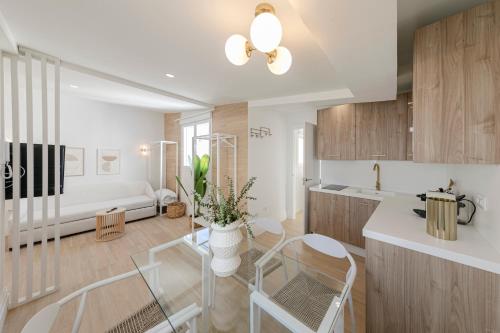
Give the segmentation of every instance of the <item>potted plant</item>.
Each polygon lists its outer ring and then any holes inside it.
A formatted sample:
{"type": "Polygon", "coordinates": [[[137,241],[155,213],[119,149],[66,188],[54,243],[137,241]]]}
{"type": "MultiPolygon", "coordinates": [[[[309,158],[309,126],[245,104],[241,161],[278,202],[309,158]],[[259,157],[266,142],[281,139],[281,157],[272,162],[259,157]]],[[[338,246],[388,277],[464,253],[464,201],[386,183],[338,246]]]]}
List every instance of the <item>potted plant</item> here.
{"type": "Polygon", "coordinates": [[[210,223],[212,230],[209,241],[210,247],[213,253],[213,258],[211,264],[211,268],[217,276],[224,277],[230,276],[236,272],[241,262],[239,254],[239,247],[242,240],[242,235],[239,228],[241,224],[244,224],[249,235],[253,237],[252,229],[247,220],[250,215],[246,208],[246,201],[256,199],[248,194],[255,182],[256,178],[252,177],[242,188],[239,194],[234,191],[233,180],[227,176],[227,182],[228,190],[226,195],[223,189],[212,184],[209,184],[208,198],[199,201],[201,206],[206,208],[207,212],[203,217],[206,221],[210,223]]]}
{"type": "Polygon", "coordinates": [[[209,170],[210,156],[205,153],[201,158],[197,155],[195,155],[192,161],[193,184],[194,184],[191,194],[189,194],[185,187],[181,181],[180,177],[176,176],[176,179],[179,185],[185,194],[190,204],[193,208],[193,217],[195,218],[201,216],[200,207],[200,201],[202,201],[205,196],[207,189],[207,181],[206,177],[209,170]],[[192,203],[190,196],[194,194],[194,200],[192,203]]]}

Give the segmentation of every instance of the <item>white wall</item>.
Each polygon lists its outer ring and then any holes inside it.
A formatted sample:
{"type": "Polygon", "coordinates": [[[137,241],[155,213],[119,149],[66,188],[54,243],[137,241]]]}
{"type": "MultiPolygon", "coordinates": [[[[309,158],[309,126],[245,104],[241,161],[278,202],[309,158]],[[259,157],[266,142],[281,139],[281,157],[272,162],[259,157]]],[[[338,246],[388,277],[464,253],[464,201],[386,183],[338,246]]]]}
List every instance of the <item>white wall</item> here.
{"type": "MultiPolygon", "coordinates": [[[[382,190],[394,191],[404,193],[416,194],[440,187],[445,187],[448,183],[449,178],[447,165],[433,164],[424,164],[414,163],[410,161],[377,161],[380,166],[380,173],[382,190]]],[[[322,184],[334,184],[354,186],[369,188],[375,188],[376,174],[373,170],[374,161],[321,161],[321,172],[322,184]]]]}
{"type": "Polygon", "coordinates": [[[458,189],[469,197],[475,198],[479,194],[487,199],[487,209],[486,211],[478,207],[474,221],[474,225],[487,240],[500,252],[500,190],[500,165],[453,165],[449,167],[449,175],[456,181],[458,189]]]}
{"type": "Polygon", "coordinates": [[[252,192],[258,200],[249,202],[249,209],[251,213],[263,216],[269,216],[281,221],[290,216],[292,197],[293,145],[293,129],[303,127],[306,120],[316,124],[316,111],[313,107],[301,104],[296,105],[257,107],[249,107],[249,128],[270,127],[273,136],[261,138],[249,138],[248,155],[249,161],[248,172],[249,176],[257,176],[257,181],[252,192]]]}
{"type": "MultiPolygon", "coordinates": [[[[85,148],[85,176],[65,177],[65,187],[80,183],[95,183],[125,180],[148,180],[148,159],[140,154],[140,146],[149,142],[162,140],[164,136],[164,122],[162,113],[141,108],[118,105],[85,99],[65,94],[61,94],[61,137],[60,141],[62,145],[85,148]],[[120,175],[97,175],[96,166],[97,148],[115,148],[121,151],[120,175]]],[[[40,91],[34,90],[34,143],[41,143],[41,107],[39,101],[41,97],[40,91]]],[[[21,142],[26,141],[25,95],[20,94],[20,104],[21,142]]],[[[49,105],[49,143],[53,143],[53,104],[52,101],[49,105]]],[[[6,135],[8,139],[12,138],[11,131],[10,102],[7,101],[6,135]]]]}
{"type": "Polygon", "coordinates": [[[249,137],[248,150],[248,175],[258,177],[254,186],[251,192],[258,200],[248,202],[250,213],[262,216],[268,216],[280,221],[286,219],[286,172],[287,168],[286,161],[287,151],[286,120],[280,112],[274,112],[272,108],[262,107],[258,108],[250,108],[248,115],[248,124],[249,128],[269,127],[273,135],[262,138],[253,138],[249,137]]]}
{"type": "Polygon", "coordinates": [[[94,183],[125,180],[148,180],[148,158],[140,154],[140,146],[155,141],[163,140],[164,134],[164,122],[162,113],[136,107],[123,106],[62,95],[61,100],[61,145],[85,148],[85,176],[65,177],[66,186],[79,183],[94,183]],[[113,148],[121,150],[120,175],[97,175],[96,159],[98,148],[113,148]]]}

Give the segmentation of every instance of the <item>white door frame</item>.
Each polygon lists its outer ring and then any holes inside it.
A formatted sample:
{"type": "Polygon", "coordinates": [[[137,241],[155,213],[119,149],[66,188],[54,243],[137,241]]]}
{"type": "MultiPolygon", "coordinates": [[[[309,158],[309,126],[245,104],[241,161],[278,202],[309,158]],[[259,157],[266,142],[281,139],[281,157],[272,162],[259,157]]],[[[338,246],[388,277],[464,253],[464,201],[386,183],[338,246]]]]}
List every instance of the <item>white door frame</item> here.
{"type": "Polygon", "coordinates": [[[300,124],[296,124],[288,129],[287,138],[287,151],[288,149],[287,160],[287,196],[286,201],[287,219],[295,219],[296,217],[295,192],[296,194],[294,169],[295,165],[295,134],[296,130],[302,129],[303,131],[304,126],[300,124]]]}

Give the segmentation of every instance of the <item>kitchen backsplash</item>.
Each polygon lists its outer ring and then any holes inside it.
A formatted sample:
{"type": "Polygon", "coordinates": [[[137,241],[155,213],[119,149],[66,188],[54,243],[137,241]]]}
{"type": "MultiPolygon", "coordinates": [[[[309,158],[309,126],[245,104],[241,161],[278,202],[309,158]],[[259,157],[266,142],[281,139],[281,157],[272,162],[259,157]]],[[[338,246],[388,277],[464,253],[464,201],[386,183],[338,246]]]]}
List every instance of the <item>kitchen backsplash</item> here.
{"type": "MultiPolygon", "coordinates": [[[[376,161],[380,164],[381,184],[382,190],[394,191],[404,193],[414,194],[428,191],[437,187],[447,185],[448,181],[448,170],[449,166],[438,164],[419,164],[408,161],[376,161]]],[[[375,187],[376,174],[373,170],[374,161],[321,161],[321,176],[323,184],[336,184],[347,185],[371,188],[375,187]]]]}

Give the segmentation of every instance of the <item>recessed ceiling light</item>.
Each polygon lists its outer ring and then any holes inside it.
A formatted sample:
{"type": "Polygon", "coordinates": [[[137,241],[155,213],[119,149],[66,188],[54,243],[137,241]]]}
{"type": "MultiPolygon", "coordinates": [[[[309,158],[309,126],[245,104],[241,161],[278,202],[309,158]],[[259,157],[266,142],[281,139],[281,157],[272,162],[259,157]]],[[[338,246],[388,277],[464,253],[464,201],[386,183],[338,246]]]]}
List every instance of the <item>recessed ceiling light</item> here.
{"type": "Polygon", "coordinates": [[[168,73],[166,73],[165,76],[169,78],[175,78],[175,75],[168,73]]]}
{"type": "Polygon", "coordinates": [[[70,86],[69,84],[70,88],[76,89],[80,87],[79,86],[74,84],[70,84],[70,86]]]}

